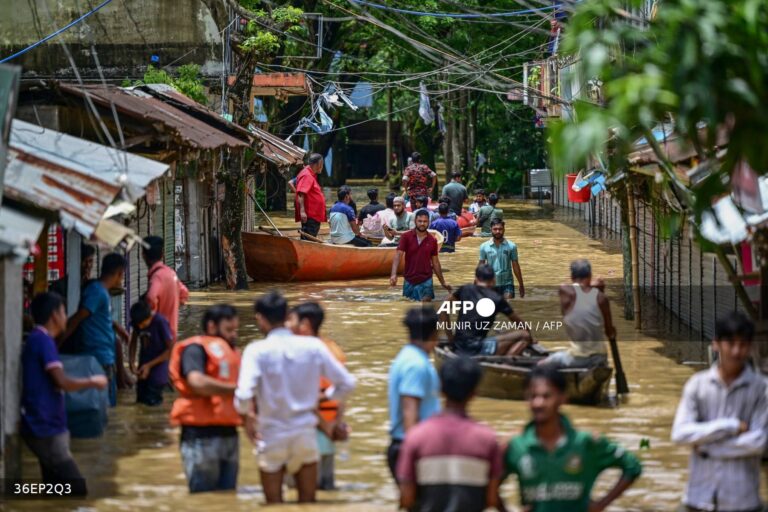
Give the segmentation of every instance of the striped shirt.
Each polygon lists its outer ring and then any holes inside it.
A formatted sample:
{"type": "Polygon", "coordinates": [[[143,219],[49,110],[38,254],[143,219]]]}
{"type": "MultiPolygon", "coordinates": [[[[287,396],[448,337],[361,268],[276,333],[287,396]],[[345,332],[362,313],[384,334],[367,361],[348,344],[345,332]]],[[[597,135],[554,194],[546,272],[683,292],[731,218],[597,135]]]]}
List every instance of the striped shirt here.
{"type": "Polygon", "coordinates": [[[760,478],[760,462],[768,437],[766,431],[768,427],[768,402],[765,379],[749,367],[745,368],[739,377],[729,386],[724,383],[715,364],[710,369],[697,373],[687,382],[676,415],[672,431],[672,442],[694,446],[689,461],[689,478],[683,503],[691,507],[709,511],[737,511],[759,509],[761,505],[759,492],[760,478]],[[742,421],[749,425],[749,430],[739,436],[738,432],[742,421]]]}
{"type": "Polygon", "coordinates": [[[456,413],[445,412],[421,422],[408,431],[399,456],[397,468],[398,481],[402,483],[412,483],[417,485],[417,505],[410,510],[421,512],[481,512],[487,508],[488,486],[499,480],[502,472],[501,450],[493,430],[476,422],[470,418],[456,413]]]}

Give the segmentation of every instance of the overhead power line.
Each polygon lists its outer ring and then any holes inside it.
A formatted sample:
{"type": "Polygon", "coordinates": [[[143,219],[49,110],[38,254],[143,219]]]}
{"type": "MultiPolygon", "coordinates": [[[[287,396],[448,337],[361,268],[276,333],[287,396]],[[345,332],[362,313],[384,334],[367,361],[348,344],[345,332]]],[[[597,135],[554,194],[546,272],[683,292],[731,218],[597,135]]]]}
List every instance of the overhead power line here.
{"type": "Polygon", "coordinates": [[[78,24],[89,17],[94,14],[113,1],[111,0],[104,0],[103,2],[88,12],[40,40],[13,54],[0,60],[0,63],[4,63],[24,54],[54,38],[60,34],[66,31],[70,28],[78,24]]]}
{"type": "Polygon", "coordinates": [[[453,18],[466,19],[477,18],[500,17],[512,17],[536,13],[559,8],[561,4],[554,5],[507,12],[477,13],[457,13],[435,12],[427,12],[393,7],[364,0],[349,0],[353,3],[383,10],[418,16],[424,16],[440,18],[453,18]]]}

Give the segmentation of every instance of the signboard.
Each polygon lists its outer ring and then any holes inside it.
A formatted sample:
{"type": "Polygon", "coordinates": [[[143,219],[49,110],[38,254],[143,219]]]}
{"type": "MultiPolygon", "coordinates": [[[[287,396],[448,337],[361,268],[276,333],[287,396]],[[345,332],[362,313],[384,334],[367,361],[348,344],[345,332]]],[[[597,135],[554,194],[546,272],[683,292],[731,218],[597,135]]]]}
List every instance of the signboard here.
{"type": "Polygon", "coordinates": [[[18,96],[19,84],[21,73],[21,67],[15,66],[0,64],[0,204],[2,204],[2,186],[4,182],[4,175],[7,162],[8,147],[12,120],[15,114],[18,96]]]}

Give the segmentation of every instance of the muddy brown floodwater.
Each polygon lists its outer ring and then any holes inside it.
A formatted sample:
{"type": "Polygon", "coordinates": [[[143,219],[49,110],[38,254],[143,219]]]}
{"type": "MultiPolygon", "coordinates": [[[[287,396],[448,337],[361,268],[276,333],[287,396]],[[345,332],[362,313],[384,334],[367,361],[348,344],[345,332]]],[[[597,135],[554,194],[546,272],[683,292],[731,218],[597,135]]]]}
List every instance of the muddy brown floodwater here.
{"type": "MultiPolygon", "coordinates": [[[[560,320],[555,286],[567,278],[569,261],[579,256],[591,260],[596,275],[606,276],[624,364],[632,392],[626,402],[614,407],[565,407],[577,427],[605,434],[640,454],[645,469],[642,478],[610,510],[621,511],[670,511],[679,503],[686,479],[687,449],[672,445],[669,438],[671,424],[682,387],[695,368],[670,358],[670,343],[634,331],[631,322],[623,320],[618,294],[623,264],[617,241],[598,241],[585,235],[585,226],[568,220],[567,215],[527,204],[505,204],[508,238],[517,243],[527,291],[526,298],[512,301],[524,320],[542,323],[534,335],[549,349],[564,345],[564,330],[545,330],[543,322],[560,320]],[[649,448],[639,449],[643,440],[649,448]]],[[[196,334],[203,308],[218,302],[233,302],[241,312],[241,345],[261,336],[252,317],[253,298],[272,287],[282,290],[292,303],[303,300],[320,300],[328,312],[322,335],[335,339],[347,353],[349,367],[358,380],[358,387],[348,404],[347,419],[353,430],[346,460],[337,460],[337,492],[319,492],[319,503],[311,506],[286,506],[279,510],[331,510],[336,511],[395,510],[396,492],[382,455],[388,443],[386,390],[388,365],[406,340],[401,318],[412,304],[401,300],[400,289],[389,288],[386,278],[348,282],[281,284],[252,283],[249,291],[229,292],[216,288],[194,292],[180,319],[182,336],[196,334]]],[[[241,456],[238,493],[188,494],[178,451],[178,430],[168,426],[168,413],[173,396],[168,394],[162,407],[152,408],[135,405],[133,391],[121,392],[119,407],[110,411],[110,425],[103,439],[73,441],[73,452],[88,481],[91,494],[87,502],[38,501],[6,503],[8,510],[200,510],[230,512],[252,510],[263,503],[256,462],[250,443],[241,435],[241,456]]],[[[525,403],[478,398],[471,405],[471,415],[495,428],[502,442],[521,430],[528,417],[525,403]]],[[[481,238],[471,238],[461,242],[455,255],[440,255],[448,283],[456,286],[472,280],[481,238]]],[[[512,478],[504,484],[503,493],[510,505],[517,505],[517,484],[512,478]]],[[[37,465],[29,453],[24,453],[24,475],[30,479],[38,475],[37,465]]],[[[604,491],[619,474],[609,471],[601,478],[596,492],[604,491]]],[[[290,225],[291,219],[278,219],[279,224],[290,225]]],[[[289,491],[287,499],[295,499],[295,493],[289,491]]],[[[446,293],[437,289],[438,299],[446,293]]]]}

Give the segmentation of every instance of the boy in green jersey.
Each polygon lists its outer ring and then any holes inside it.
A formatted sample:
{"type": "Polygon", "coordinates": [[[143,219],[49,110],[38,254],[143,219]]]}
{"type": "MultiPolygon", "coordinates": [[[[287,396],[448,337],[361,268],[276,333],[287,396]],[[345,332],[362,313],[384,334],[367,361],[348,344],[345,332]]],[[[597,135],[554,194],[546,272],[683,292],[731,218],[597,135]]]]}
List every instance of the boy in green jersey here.
{"type": "Polygon", "coordinates": [[[566,399],[566,381],[559,371],[537,366],[531,371],[527,384],[527,396],[533,419],[526,427],[523,434],[511,440],[504,456],[505,474],[517,474],[520,486],[520,493],[524,512],[602,512],[628,488],[640,476],[642,468],[636,456],[602,436],[596,437],[589,433],[574,429],[568,419],[558,411],[566,399]],[[622,468],[622,477],[604,497],[595,501],[591,500],[591,491],[596,480],[603,471],[611,467],[622,468]]]}

